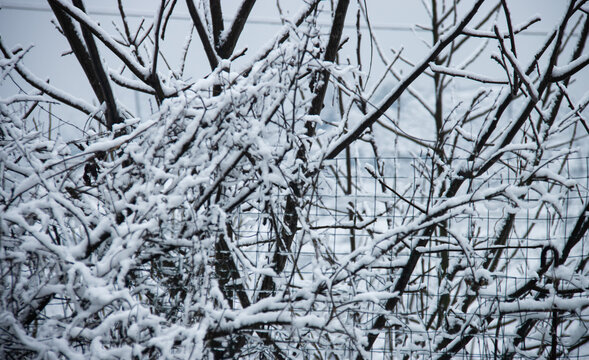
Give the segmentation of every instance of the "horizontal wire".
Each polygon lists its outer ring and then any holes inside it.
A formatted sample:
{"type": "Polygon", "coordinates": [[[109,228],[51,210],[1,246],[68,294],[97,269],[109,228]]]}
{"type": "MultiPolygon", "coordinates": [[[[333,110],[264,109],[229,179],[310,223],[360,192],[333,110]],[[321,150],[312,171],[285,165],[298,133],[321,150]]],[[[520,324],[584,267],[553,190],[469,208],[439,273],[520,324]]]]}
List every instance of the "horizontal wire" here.
{"type": "MultiPolygon", "coordinates": [[[[36,11],[41,12],[53,12],[50,8],[41,4],[29,4],[13,1],[0,1],[0,8],[8,10],[36,11]]],[[[400,31],[407,32],[429,32],[429,30],[410,24],[378,24],[371,23],[372,30],[400,31]]],[[[278,26],[282,26],[283,22],[279,20],[256,18],[250,18],[246,21],[250,24],[278,26]]],[[[153,18],[155,13],[145,10],[126,10],[124,14],[128,17],[143,18],[153,18]]],[[[120,15],[117,11],[109,10],[102,8],[87,8],[87,12],[91,15],[108,16],[114,16],[116,17],[120,15]]],[[[192,21],[189,13],[181,13],[175,12],[169,17],[174,20],[192,21]]],[[[546,36],[549,31],[535,30],[527,30],[517,35],[536,36],[546,36]]],[[[346,24],[343,28],[356,29],[356,24],[346,24]]],[[[331,26],[330,22],[317,22],[321,26],[331,26]]],[[[223,20],[227,23],[232,23],[234,19],[230,18],[223,20]]],[[[367,25],[361,25],[360,28],[367,29],[367,25]]]]}

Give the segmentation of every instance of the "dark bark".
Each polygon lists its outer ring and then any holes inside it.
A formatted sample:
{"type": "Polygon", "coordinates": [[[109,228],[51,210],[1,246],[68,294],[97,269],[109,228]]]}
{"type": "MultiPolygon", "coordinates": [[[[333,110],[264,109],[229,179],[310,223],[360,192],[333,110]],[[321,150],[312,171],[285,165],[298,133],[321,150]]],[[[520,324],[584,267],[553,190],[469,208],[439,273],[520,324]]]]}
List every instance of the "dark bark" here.
{"type": "MultiPolygon", "coordinates": [[[[339,0],[335,12],[328,42],[323,59],[325,61],[330,62],[334,62],[340,45],[340,41],[344,25],[349,3],[349,0],[339,0]]],[[[328,70],[321,70],[318,75],[318,82],[320,85],[317,90],[311,104],[309,112],[310,115],[319,115],[322,109],[325,95],[329,81],[330,74],[328,70]]],[[[315,124],[311,122],[307,122],[305,125],[308,136],[313,136],[315,133],[315,124]]]]}
{"type": "Polygon", "coordinates": [[[218,61],[216,53],[213,46],[210,41],[199,14],[194,4],[193,0],[186,0],[186,2],[191,18],[203,45],[205,53],[209,62],[211,69],[215,69],[218,65],[218,61]]]}

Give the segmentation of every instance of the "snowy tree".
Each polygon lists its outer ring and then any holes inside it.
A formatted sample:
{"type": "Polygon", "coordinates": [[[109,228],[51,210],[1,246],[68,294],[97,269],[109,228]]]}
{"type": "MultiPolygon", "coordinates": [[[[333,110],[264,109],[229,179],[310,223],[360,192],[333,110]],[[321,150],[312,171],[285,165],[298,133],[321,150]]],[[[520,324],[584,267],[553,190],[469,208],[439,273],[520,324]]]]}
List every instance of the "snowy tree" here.
{"type": "Polygon", "coordinates": [[[0,266],[1,272],[0,353],[3,358],[369,358],[447,358],[477,354],[490,358],[566,358],[589,352],[589,207],[587,178],[572,177],[569,165],[586,154],[588,95],[570,90],[582,77],[589,61],[585,48],[589,29],[589,7],[584,0],[562,1],[560,18],[529,57],[519,52],[526,31],[544,20],[536,16],[521,24],[512,23],[510,1],[423,1],[428,18],[415,29],[428,36],[426,52],[412,59],[400,49],[386,52],[372,25],[366,2],[305,0],[296,14],[282,13],[280,30],[267,36],[265,47],[249,48],[242,34],[257,1],[243,0],[232,15],[223,10],[221,0],[160,0],[152,18],[134,22],[126,15],[124,1],[118,0],[118,17],[111,32],[88,13],[82,0],[48,0],[58,36],[67,41],[69,55],[76,59],[95,98],[81,98],[36,76],[25,64],[29,47],[10,45],[10,33],[0,39],[2,81],[18,84],[18,92],[0,100],[0,266]],[[66,140],[34,114],[51,107],[78,111],[67,121],[82,125],[74,140],[66,140]],[[192,21],[184,42],[166,35],[172,15],[185,10],[192,21]],[[138,113],[121,93],[136,94],[146,115],[138,113]],[[196,79],[186,68],[209,63],[208,74],[196,79]],[[182,54],[178,65],[167,61],[164,43],[182,54]],[[391,182],[390,172],[412,171],[415,176],[391,182]],[[468,84],[472,90],[459,93],[457,84],[468,84]],[[370,207],[358,199],[371,194],[370,207]],[[411,152],[413,160],[405,164],[400,159],[411,152]],[[413,116],[412,125],[401,121],[402,116],[413,116]],[[191,59],[195,46],[203,57],[191,59]]]}

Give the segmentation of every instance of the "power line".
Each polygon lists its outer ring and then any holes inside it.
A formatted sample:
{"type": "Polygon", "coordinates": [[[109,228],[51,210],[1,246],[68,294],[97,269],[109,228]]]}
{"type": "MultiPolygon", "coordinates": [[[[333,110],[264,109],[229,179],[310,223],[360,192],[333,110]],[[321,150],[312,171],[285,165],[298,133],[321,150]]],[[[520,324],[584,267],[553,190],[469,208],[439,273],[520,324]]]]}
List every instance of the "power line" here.
{"type": "MultiPolygon", "coordinates": [[[[0,9],[28,11],[49,12],[53,12],[49,7],[41,4],[27,4],[20,1],[0,1],[0,9]]],[[[428,30],[409,24],[371,24],[371,28],[374,30],[415,32],[427,32],[428,30]]],[[[87,12],[92,15],[119,17],[120,14],[116,11],[102,8],[86,8],[87,12]]],[[[247,23],[260,25],[281,26],[284,24],[279,20],[258,18],[250,18],[247,23]]],[[[153,12],[134,9],[136,10],[125,11],[125,16],[133,18],[153,18],[153,12]]],[[[190,15],[186,13],[181,13],[175,12],[169,17],[174,20],[191,21],[190,15]]],[[[546,36],[549,32],[543,31],[526,30],[518,35],[539,36],[546,36]]],[[[356,29],[355,25],[348,24],[343,26],[346,28],[356,29]]],[[[319,22],[319,25],[326,26],[332,25],[327,22],[319,22]]],[[[361,29],[367,29],[367,25],[361,25],[361,29]]],[[[230,23],[234,19],[227,19],[226,22],[230,23]]]]}

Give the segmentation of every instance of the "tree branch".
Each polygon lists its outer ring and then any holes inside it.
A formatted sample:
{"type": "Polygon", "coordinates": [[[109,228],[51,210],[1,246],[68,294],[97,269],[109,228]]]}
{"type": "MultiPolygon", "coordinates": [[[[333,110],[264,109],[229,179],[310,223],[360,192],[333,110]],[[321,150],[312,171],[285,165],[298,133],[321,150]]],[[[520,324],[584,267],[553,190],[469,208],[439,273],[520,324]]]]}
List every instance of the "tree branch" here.
{"type": "Polygon", "coordinates": [[[253,7],[256,1],[257,0],[244,0],[241,5],[237,12],[234,20],[226,36],[221,39],[221,44],[219,50],[219,57],[226,59],[230,57],[235,49],[236,44],[242,32],[246,22],[253,7]]]}
{"type": "Polygon", "coordinates": [[[213,39],[215,47],[218,54],[221,46],[221,34],[224,30],[223,17],[220,0],[209,0],[209,5],[211,16],[212,23],[213,39]]]}
{"type": "Polygon", "coordinates": [[[462,31],[462,30],[476,14],[484,0],[478,0],[461,22],[443,36],[439,40],[424,60],[412,70],[410,74],[403,80],[399,83],[389,96],[381,103],[379,107],[371,112],[347,133],[337,140],[328,148],[325,159],[333,159],[344,149],[359,138],[366,129],[376,122],[401,95],[406,90],[408,86],[420,76],[434,59],[441,53],[443,49],[451,43],[462,31]]]}
{"type": "MultiPolygon", "coordinates": [[[[334,61],[339,49],[340,41],[345,21],[349,0],[339,0],[336,9],[333,20],[329,39],[323,59],[323,61],[332,62],[334,61]]],[[[322,70],[319,74],[318,82],[320,85],[312,101],[309,113],[311,115],[319,115],[323,107],[324,98],[329,81],[330,74],[328,70],[322,70]]],[[[305,125],[308,136],[313,136],[315,133],[315,123],[311,122],[306,122],[305,125]]]]}
{"type": "MultiPolygon", "coordinates": [[[[113,124],[117,124],[123,122],[119,114],[113,94],[111,86],[102,64],[94,38],[88,29],[88,27],[81,23],[82,32],[88,51],[91,62],[92,68],[99,84],[103,97],[102,101],[106,102],[106,109],[105,113],[106,121],[106,127],[111,132],[113,124]]],[[[82,0],[74,0],[72,3],[82,11],[86,13],[82,0]]]]}
{"type": "Polygon", "coordinates": [[[205,53],[209,62],[211,70],[215,69],[218,65],[218,61],[217,54],[212,45],[209,37],[205,29],[201,19],[195,6],[193,0],[186,0],[186,2],[191,18],[203,45],[205,53]]]}

